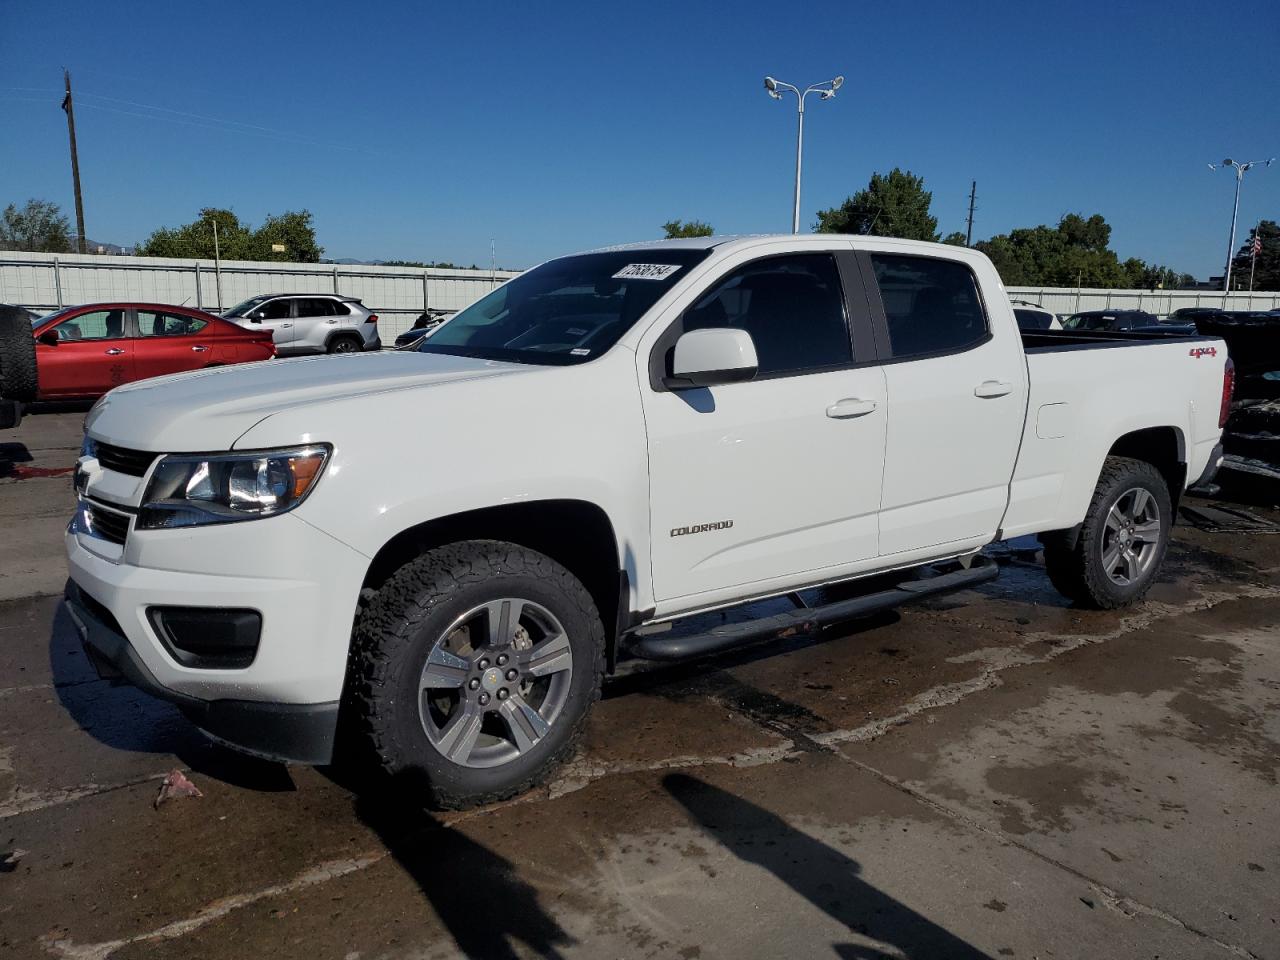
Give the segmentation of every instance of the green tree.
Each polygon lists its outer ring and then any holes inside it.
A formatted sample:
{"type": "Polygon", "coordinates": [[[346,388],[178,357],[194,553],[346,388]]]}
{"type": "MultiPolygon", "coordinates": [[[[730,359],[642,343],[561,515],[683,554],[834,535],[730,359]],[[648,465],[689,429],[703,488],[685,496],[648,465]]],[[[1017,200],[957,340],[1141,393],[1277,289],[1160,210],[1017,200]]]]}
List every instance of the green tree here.
{"type": "Polygon", "coordinates": [[[974,244],[993,261],[1005,284],[1012,286],[1039,286],[1155,289],[1159,286],[1172,288],[1190,280],[1187,275],[1132,257],[1122,263],[1109,246],[1111,228],[1100,214],[1087,217],[1072,213],[1064,216],[1055,229],[1045,225],[1017,229],[974,244]]]}
{"type": "Polygon", "coordinates": [[[277,216],[269,214],[261,226],[252,233],[251,247],[254,255],[247,259],[262,260],[276,260],[313,263],[319,261],[324,249],[318,245],[310,211],[303,210],[295,212],[286,212],[277,216]],[[284,246],[284,251],[272,251],[272,245],[284,246]]]}
{"type": "Polygon", "coordinates": [[[172,228],[159,228],[136,250],[139,256],[202,258],[211,258],[215,256],[214,223],[217,227],[217,252],[223,259],[257,261],[318,262],[324,250],[317,244],[310,211],[286,212],[277,216],[269,215],[257,230],[242,221],[231,211],[219,208],[203,208],[197,221],[172,228]],[[272,250],[273,244],[285,246],[283,251],[272,250]]]}
{"type": "Polygon", "coordinates": [[[0,215],[0,249],[36,252],[65,253],[71,250],[69,223],[67,217],[62,215],[57,204],[32,198],[21,209],[11,202],[0,215]]]}
{"type": "Polygon", "coordinates": [[[1232,277],[1232,288],[1248,290],[1252,256],[1252,243],[1256,235],[1261,241],[1261,250],[1257,256],[1253,290],[1280,290],[1280,225],[1274,220],[1261,220],[1257,227],[1253,230],[1233,260],[1232,277]]]}
{"type": "Polygon", "coordinates": [[[964,233],[958,231],[954,231],[942,238],[941,242],[948,245],[963,246],[967,246],[966,237],[964,233]]]}
{"type": "Polygon", "coordinates": [[[662,224],[666,239],[702,237],[713,235],[714,231],[712,226],[708,223],[696,220],[684,221],[675,219],[662,224]]]}
{"type": "Polygon", "coordinates": [[[848,198],[839,207],[819,211],[815,229],[819,232],[865,234],[931,241],[938,239],[936,218],[930,214],[932,194],[924,189],[924,179],[895,167],[888,175],[873,173],[867,187],[848,198]]]}

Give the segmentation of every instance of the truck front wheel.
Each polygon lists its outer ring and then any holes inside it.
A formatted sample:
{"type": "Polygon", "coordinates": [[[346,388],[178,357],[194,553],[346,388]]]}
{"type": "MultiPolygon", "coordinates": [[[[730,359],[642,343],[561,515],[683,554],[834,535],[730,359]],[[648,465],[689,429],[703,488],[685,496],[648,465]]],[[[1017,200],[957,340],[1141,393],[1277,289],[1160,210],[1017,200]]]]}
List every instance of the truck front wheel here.
{"type": "Polygon", "coordinates": [[[601,691],[605,642],[601,619],[589,593],[569,571],[548,557],[518,545],[494,541],[470,541],[433,549],[400,569],[378,591],[358,619],[346,699],[362,741],[387,771],[423,784],[435,805],[455,809],[508,798],[541,782],[576,748],[589,710],[601,691]]]}
{"type": "Polygon", "coordinates": [[[1046,569],[1052,584],[1061,594],[1082,605],[1109,610],[1138,602],[1155,582],[1167,550],[1173,518],[1170,494],[1164,478],[1151,464],[1130,458],[1110,457],[1106,461],[1075,544],[1070,547],[1052,535],[1044,540],[1046,569]]]}

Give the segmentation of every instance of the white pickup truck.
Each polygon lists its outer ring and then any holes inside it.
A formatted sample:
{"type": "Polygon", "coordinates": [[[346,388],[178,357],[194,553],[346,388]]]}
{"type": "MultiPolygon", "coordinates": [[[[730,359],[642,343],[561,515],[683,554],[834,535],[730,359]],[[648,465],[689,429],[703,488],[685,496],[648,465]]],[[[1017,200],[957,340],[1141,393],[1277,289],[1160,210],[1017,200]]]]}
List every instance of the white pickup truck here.
{"type": "Polygon", "coordinates": [[[682,240],[616,247],[550,261],[517,277],[453,318],[411,351],[256,363],[141,382],[110,391],[91,411],[75,479],[79,508],[65,535],[70,567],[67,606],[97,667],[177,704],[210,736],[257,755],[328,764],[339,726],[390,772],[412,772],[438,804],[457,807],[509,796],[541,780],[573,747],[605,675],[623,654],[663,659],[697,655],[987,579],[996,571],[978,552],[997,539],[1039,533],[1052,583],[1076,602],[1112,608],[1139,600],[1158,574],[1181,492],[1216,470],[1232,372],[1221,340],[1062,332],[1020,333],[999,277],[986,257],[969,249],[881,238],[817,235],[682,240]],[[691,634],[663,626],[689,614],[876,574],[874,587],[833,604],[691,634]]]}

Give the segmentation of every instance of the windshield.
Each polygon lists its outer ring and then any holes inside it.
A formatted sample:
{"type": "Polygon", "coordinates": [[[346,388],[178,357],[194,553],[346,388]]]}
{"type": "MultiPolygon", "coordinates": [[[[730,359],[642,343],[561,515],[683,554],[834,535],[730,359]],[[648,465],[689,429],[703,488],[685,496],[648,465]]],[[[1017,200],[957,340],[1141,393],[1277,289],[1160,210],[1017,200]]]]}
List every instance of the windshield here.
{"type": "Polygon", "coordinates": [[[44,324],[48,321],[60,316],[74,308],[66,307],[42,316],[32,316],[31,323],[33,329],[44,324]]]}
{"type": "Polygon", "coordinates": [[[244,316],[256,306],[271,298],[264,296],[258,296],[245,301],[239,304],[222,315],[225,317],[240,317],[244,316]]]}
{"type": "Polygon", "coordinates": [[[656,249],[578,255],[551,261],[514,278],[442,325],[418,347],[419,352],[448,354],[535,364],[569,364],[586,362],[606,352],[675,283],[710,252],[706,249],[656,249]]]}

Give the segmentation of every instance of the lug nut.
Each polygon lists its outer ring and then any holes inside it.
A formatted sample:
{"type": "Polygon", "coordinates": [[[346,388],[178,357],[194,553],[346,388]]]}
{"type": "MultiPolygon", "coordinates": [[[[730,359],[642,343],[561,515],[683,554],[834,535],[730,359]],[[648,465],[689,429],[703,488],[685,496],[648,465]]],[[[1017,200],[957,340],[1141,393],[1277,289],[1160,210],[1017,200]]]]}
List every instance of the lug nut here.
{"type": "Polygon", "coordinates": [[[504,666],[508,661],[508,655],[503,654],[496,657],[496,662],[498,666],[504,666]]]}
{"type": "Polygon", "coordinates": [[[498,689],[497,695],[499,700],[505,700],[509,697],[509,692],[506,687],[498,689]]]}
{"type": "Polygon", "coordinates": [[[473,690],[478,689],[480,685],[480,681],[478,678],[474,678],[469,681],[469,688],[473,690]]]}
{"type": "Polygon", "coordinates": [[[518,675],[518,671],[513,668],[507,671],[505,676],[508,681],[515,681],[518,675]]]}
{"type": "Polygon", "coordinates": [[[489,660],[486,658],[481,658],[478,662],[479,669],[484,670],[489,667],[489,660]]]}
{"type": "Polygon", "coordinates": [[[478,699],[479,704],[483,706],[487,705],[490,701],[490,697],[488,693],[481,693],[478,699]]]}

